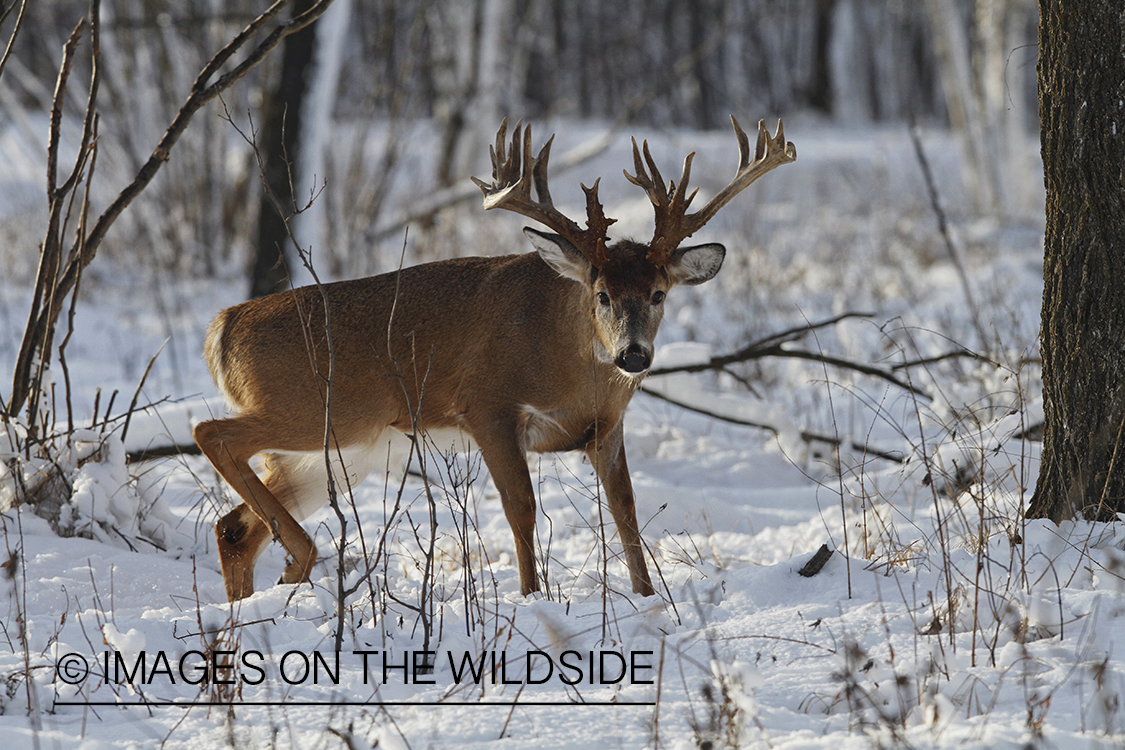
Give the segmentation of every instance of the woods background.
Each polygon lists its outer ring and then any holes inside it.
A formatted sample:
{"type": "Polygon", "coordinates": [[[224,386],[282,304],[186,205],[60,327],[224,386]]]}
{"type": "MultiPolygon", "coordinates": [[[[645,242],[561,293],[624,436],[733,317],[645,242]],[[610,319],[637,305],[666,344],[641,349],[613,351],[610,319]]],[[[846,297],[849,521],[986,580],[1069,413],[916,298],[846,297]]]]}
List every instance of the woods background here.
{"type": "MultiPolygon", "coordinates": [[[[606,128],[726,128],[729,113],[748,120],[781,116],[842,125],[912,123],[955,130],[964,153],[965,212],[1013,218],[1041,213],[1041,183],[1029,144],[1037,131],[1035,73],[1037,8],[1030,0],[697,0],[633,0],[612,3],[590,0],[338,0],[310,35],[312,48],[301,71],[308,85],[298,128],[291,112],[287,156],[301,200],[324,188],[301,230],[329,277],[364,274],[392,267],[402,242],[398,214],[421,197],[452,185],[459,192],[440,204],[477,196],[466,177],[484,169],[485,149],[503,116],[536,121],[543,132],[561,118],[602,122],[606,128]],[[376,251],[377,240],[391,238],[388,252],[376,251]],[[426,153],[410,149],[425,140],[426,153]]],[[[104,254],[133,257],[160,269],[204,275],[247,272],[260,240],[255,216],[262,190],[253,152],[226,117],[261,144],[271,126],[265,105],[281,94],[283,55],[275,55],[220,102],[210,104],[151,188],[115,229],[104,254]]],[[[126,181],[144,161],[209,55],[264,7],[262,2],[165,2],[118,0],[102,5],[103,80],[99,168],[93,195],[126,181]]],[[[33,253],[44,210],[41,189],[19,175],[40,172],[60,48],[87,5],[74,2],[31,2],[0,87],[0,165],[0,187],[7,199],[0,216],[0,271],[11,278],[32,278],[37,260],[33,253]]],[[[70,136],[77,140],[85,98],[72,92],[66,103],[70,136]]],[[[443,223],[431,212],[412,228],[422,246],[443,223]]],[[[89,56],[78,55],[74,78],[82,81],[89,56]]]]}

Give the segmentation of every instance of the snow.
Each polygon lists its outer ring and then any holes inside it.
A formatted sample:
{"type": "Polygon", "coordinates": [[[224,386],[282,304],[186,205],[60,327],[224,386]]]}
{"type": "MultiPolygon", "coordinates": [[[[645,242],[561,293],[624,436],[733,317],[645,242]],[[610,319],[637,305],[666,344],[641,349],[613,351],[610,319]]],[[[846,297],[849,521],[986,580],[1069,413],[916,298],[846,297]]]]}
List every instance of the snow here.
{"type": "MultiPolygon", "coordinates": [[[[510,529],[479,456],[429,457],[427,467],[438,509],[432,635],[427,643],[418,612],[428,511],[420,478],[380,469],[344,499],[349,521],[342,648],[335,654],[338,520],[328,508],[305,521],[322,554],[311,585],[275,585],[285,560],[274,544],[258,563],[258,593],[233,607],[226,602],[211,526],[233,496],[202,457],[183,457],[125,467],[124,451],[188,440],[191,425],[225,408],[197,353],[209,317],[238,298],[242,280],[182,280],[160,286],[109,266],[85,283],[67,363],[82,430],[58,462],[72,485],[65,538],[22,505],[0,513],[2,614],[0,733],[5,748],[210,748],[222,746],[441,748],[771,747],[775,748],[1121,746],[1125,535],[1120,524],[1030,522],[1021,516],[1038,472],[1038,446],[1026,433],[1043,416],[1034,345],[1042,287],[1036,225],[965,220],[952,137],[928,132],[927,146],[989,333],[993,363],[958,357],[894,371],[920,393],[848,370],[786,357],[753,361],[729,374],[676,374],[649,378],[626,416],[626,443],[644,539],[651,546],[658,597],[635,597],[589,465],[573,454],[529,458],[539,498],[538,545],[550,585],[546,593],[520,598],[510,529]],[[91,419],[95,389],[120,392],[114,413],[122,413],[147,362],[166,341],[128,428],[91,419]],[[797,572],[824,543],[835,551],[819,574],[806,578],[797,572]],[[378,563],[369,579],[360,576],[363,549],[378,563]],[[769,429],[706,416],[660,397],[769,429]],[[413,668],[426,650],[433,652],[433,674],[413,668]]],[[[981,352],[957,274],[944,254],[906,134],[892,129],[840,130],[796,121],[786,127],[802,156],[739,199],[704,241],[725,241],[729,260],[716,282],[670,294],[655,367],[701,362],[782,330],[852,311],[872,313],[817,330],[790,345],[885,368],[967,347],[981,352]]],[[[29,293],[11,282],[0,284],[0,370],[10,373],[29,293]]],[[[733,156],[729,134],[698,134],[698,179],[733,156]]],[[[582,172],[617,175],[627,151],[624,139],[582,172]]],[[[647,134],[661,160],[692,140],[692,133],[647,134]]],[[[504,223],[473,209],[460,215],[465,232],[504,223]]],[[[514,221],[504,251],[525,245],[514,221]]],[[[576,142],[597,128],[577,123],[576,142]]]]}

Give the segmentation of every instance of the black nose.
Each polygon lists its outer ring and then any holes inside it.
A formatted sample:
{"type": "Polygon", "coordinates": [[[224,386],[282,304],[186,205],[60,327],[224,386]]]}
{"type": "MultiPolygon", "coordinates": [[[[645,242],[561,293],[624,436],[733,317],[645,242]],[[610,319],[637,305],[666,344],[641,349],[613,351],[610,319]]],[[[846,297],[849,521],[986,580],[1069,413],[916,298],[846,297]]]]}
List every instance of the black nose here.
{"type": "Polygon", "coordinates": [[[626,349],[619,353],[615,359],[615,365],[626,372],[631,373],[638,373],[646,371],[649,367],[651,363],[651,356],[638,344],[631,344],[626,349]]]}

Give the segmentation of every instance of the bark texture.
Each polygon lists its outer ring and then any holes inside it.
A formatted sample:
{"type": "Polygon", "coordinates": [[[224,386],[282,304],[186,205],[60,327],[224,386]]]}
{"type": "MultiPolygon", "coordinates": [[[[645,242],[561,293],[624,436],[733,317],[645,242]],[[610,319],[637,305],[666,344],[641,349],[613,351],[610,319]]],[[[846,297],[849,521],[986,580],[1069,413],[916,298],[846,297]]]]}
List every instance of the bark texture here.
{"type": "Polygon", "coordinates": [[[1076,2],[1072,0],[1040,0],[1039,89],[1042,152],[1046,190],[1045,281],[1041,336],[1046,424],[1039,481],[1027,515],[1061,520],[1078,516],[1105,519],[1125,510],[1125,266],[1125,6],[1118,0],[1076,2]]]}

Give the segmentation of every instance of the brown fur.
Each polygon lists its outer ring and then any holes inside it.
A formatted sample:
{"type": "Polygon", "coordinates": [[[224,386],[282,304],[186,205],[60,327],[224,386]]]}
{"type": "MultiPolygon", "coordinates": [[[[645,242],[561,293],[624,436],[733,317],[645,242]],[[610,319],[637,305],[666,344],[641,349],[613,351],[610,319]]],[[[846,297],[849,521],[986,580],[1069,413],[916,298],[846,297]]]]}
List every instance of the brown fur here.
{"type": "Polygon", "coordinates": [[[324,492],[309,493],[286,461],[267,460],[263,479],[250,470],[249,460],[259,452],[315,452],[323,449],[325,386],[329,365],[323,298],[328,301],[334,362],[332,429],[336,448],[372,447],[385,427],[412,432],[412,411],[421,403],[420,429],[459,428],[475,440],[499,490],[515,538],[522,592],[539,590],[533,550],[535,497],[524,453],[584,449],[600,476],[623,542],[635,592],[653,594],[644,561],[622,441],[621,417],[640,379],[623,375],[604,355],[597,355],[592,292],[584,285],[558,275],[534,253],[514,256],[461,259],[428,264],[373,278],[331,284],[300,289],[251,301],[222,311],[210,329],[205,351],[211,373],[238,416],[201,423],[193,433],[202,450],[246,503],[221,519],[216,528],[228,596],[232,601],[253,593],[253,564],[271,536],[280,540],[292,560],[282,579],[290,583],[307,579],[317,551],[297,521],[325,503],[324,492]]]}

